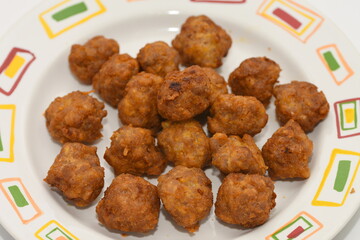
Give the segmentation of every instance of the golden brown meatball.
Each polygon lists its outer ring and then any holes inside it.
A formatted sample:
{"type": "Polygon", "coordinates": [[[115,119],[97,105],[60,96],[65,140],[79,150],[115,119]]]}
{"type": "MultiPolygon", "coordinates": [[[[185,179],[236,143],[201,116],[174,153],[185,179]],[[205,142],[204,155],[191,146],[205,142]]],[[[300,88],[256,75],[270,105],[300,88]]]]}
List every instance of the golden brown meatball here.
{"type": "Polygon", "coordinates": [[[276,109],[276,113],[277,117],[283,126],[288,120],[293,119],[299,123],[302,128],[305,132],[311,132],[320,121],[324,119],[327,115],[329,111],[329,105],[325,96],[322,91],[318,92],[317,88],[314,84],[307,82],[295,81],[290,82],[292,83],[275,86],[274,91],[274,95],[276,99],[275,103],[276,109]]]}
{"type": "Polygon", "coordinates": [[[215,207],[215,213],[218,218],[227,223],[239,225],[246,228],[252,228],[260,225],[266,222],[269,218],[270,210],[274,208],[276,204],[275,201],[276,195],[274,192],[274,184],[270,178],[264,176],[253,174],[255,175],[247,175],[240,173],[231,173],[225,177],[218,191],[215,207]]]}
{"type": "Polygon", "coordinates": [[[252,136],[260,132],[267,122],[268,116],[264,107],[263,104],[254,97],[248,96],[238,96],[231,94],[222,94],[217,97],[214,102],[210,110],[211,117],[208,117],[208,128],[211,133],[224,133],[230,135],[241,135],[248,134],[252,136]]]}
{"type": "Polygon", "coordinates": [[[211,147],[212,151],[212,164],[216,167],[222,172],[226,174],[233,173],[245,173],[265,175],[267,168],[262,157],[261,152],[250,135],[244,134],[243,139],[238,136],[228,136],[222,133],[216,133],[210,140],[211,147]]]}
{"type": "Polygon", "coordinates": [[[192,167],[203,168],[207,164],[211,154],[210,149],[210,145],[209,140],[201,126],[200,123],[194,120],[189,120],[181,122],[173,122],[167,121],[162,123],[163,129],[158,135],[158,142],[159,146],[164,153],[168,161],[173,162],[175,166],[180,165],[188,167],[192,167]]]}
{"type": "Polygon", "coordinates": [[[210,83],[211,92],[210,97],[210,103],[212,104],[219,95],[228,93],[227,84],[224,78],[213,69],[211,68],[204,67],[203,69],[207,76],[209,77],[210,83]]]}
{"type": "Polygon", "coordinates": [[[216,68],[222,66],[222,58],[226,56],[230,47],[231,47],[232,41],[229,35],[221,27],[217,25],[208,17],[204,15],[189,17],[181,27],[181,31],[172,42],[173,47],[178,51],[181,57],[182,64],[187,66],[194,65],[198,65],[204,67],[216,68]]]}
{"type": "Polygon", "coordinates": [[[125,125],[131,125],[135,127],[141,127],[150,129],[156,132],[161,128],[161,118],[157,110],[157,94],[161,84],[163,83],[163,78],[159,76],[149,73],[142,72],[133,76],[130,80],[126,86],[126,91],[125,95],[119,103],[118,106],[118,115],[121,121],[125,125]]]}
{"type": "Polygon", "coordinates": [[[156,228],[158,222],[160,207],[160,200],[157,191],[157,187],[140,177],[129,174],[121,174],[115,178],[105,192],[104,197],[101,199],[96,208],[98,219],[105,227],[126,232],[135,232],[146,233],[156,228]]]}
{"type": "Polygon", "coordinates": [[[237,95],[254,96],[266,106],[268,105],[272,96],[274,84],[277,82],[281,70],[278,64],[270,59],[265,57],[258,57],[256,58],[250,58],[243,61],[238,68],[237,68],[230,74],[229,79],[229,84],[231,88],[233,93],[237,95]]]}
{"type": "Polygon", "coordinates": [[[143,48],[141,48],[137,56],[137,59],[142,69],[147,72],[151,73],[156,74],[164,78],[168,72],[179,70],[180,58],[179,53],[175,49],[171,47],[166,43],[162,41],[157,41],[155,42],[146,44],[143,48]]]}
{"type": "Polygon", "coordinates": [[[97,148],[79,143],[65,143],[49,170],[47,176],[44,180],[46,182],[53,187],[56,187],[64,196],[67,199],[75,205],[79,207],[85,207],[92,203],[100,193],[104,184],[104,168],[100,166],[99,158],[96,153],[97,148]]]}
{"type": "Polygon", "coordinates": [[[53,139],[61,143],[70,142],[77,142],[90,143],[102,137],[101,130],[103,126],[101,122],[103,118],[107,115],[107,111],[104,108],[104,104],[91,96],[87,93],[76,91],[68,94],[63,97],[57,97],[49,106],[46,110],[44,115],[46,119],[46,125],[49,132],[53,139]]]}
{"type": "Polygon", "coordinates": [[[88,41],[83,45],[76,44],[72,45],[70,54],[68,58],[70,69],[72,73],[76,76],[79,81],[85,84],[91,84],[93,77],[99,70],[103,64],[105,62],[113,55],[119,52],[119,46],[117,42],[112,39],[108,39],[102,36],[96,36],[88,41]]]}
{"type": "Polygon", "coordinates": [[[291,119],[284,126],[280,128],[267,140],[262,149],[262,154],[266,164],[269,168],[268,170],[269,176],[273,179],[304,178],[308,178],[310,175],[310,170],[308,166],[308,162],[313,150],[313,143],[307,136],[297,122],[291,119]]]}
{"type": "Polygon", "coordinates": [[[211,188],[211,182],[200,168],[189,168],[182,166],[177,166],[164,175],[160,176],[158,179],[158,189],[159,195],[164,207],[178,225],[183,227],[190,232],[194,232],[198,230],[200,221],[206,217],[209,213],[213,204],[213,196],[211,188]]]}
{"type": "Polygon", "coordinates": [[[210,103],[210,96],[211,92],[210,81],[209,79],[201,67],[197,66],[191,66],[182,71],[174,71],[166,75],[164,83],[160,87],[157,100],[157,105],[159,113],[162,117],[172,121],[180,121],[189,119],[201,113],[207,109],[210,103]]]}
{"type": "Polygon", "coordinates": [[[148,129],[132,127],[133,126],[123,126],[113,133],[111,140],[111,144],[110,148],[106,148],[104,158],[114,169],[116,175],[123,173],[128,173],[136,175],[141,175],[145,174],[150,175],[160,175],[165,168],[167,163],[165,158],[163,155],[155,145],[155,140],[152,136],[152,132],[148,129]]]}
{"type": "Polygon", "coordinates": [[[116,54],[103,64],[99,72],[94,76],[93,81],[93,87],[95,90],[105,102],[109,103],[113,107],[117,107],[118,103],[123,97],[125,93],[125,89],[126,85],[133,75],[137,74],[139,71],[139,66],[137,60],[133,58],[127,54],[116,54]]]}

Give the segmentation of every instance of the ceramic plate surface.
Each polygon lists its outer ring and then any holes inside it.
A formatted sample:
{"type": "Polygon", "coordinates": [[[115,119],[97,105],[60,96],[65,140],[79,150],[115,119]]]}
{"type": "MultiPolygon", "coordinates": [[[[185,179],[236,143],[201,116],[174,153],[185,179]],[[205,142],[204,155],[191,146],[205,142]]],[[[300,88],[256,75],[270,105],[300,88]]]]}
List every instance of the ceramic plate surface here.
{"type": "MultiPolygon", "coordinates": [[[[360,161],[360,77],[359,56],[355,49],[333,23],[303,0],[257,0],[199,1],[145,0],[132,1],[120,0],[54,0],[45,1],[27,15],[4,36],[0,43],[0,223],[17,239],[123,239],[121,233],[108,230],[98,223],[95,211],[96,204],[103,194],[88,208],[80,209],[66,203],[59,194],[51,190],[43,180],[61,146],[52,140],[46,128],[43,113],[53,99],[75,90],[90,91],[92,86],[81,85],[70,73],[67,60],[71,45],[77,43],[82,44],[95,35],[102,35],[119,41],[121,53],[127,53],[135,57],[139,49],[147,43],[161,40],[171,43],[187,16],[205,14],[211,18],[231,35],[233,44],[222,66],[217,71],[226,78],[245,59],[251,57],[266,56],[276,61],[283,68],[278,83],[287,83],[293,80],[312,82],[324,92],[330,104],[330,111],[327,117],[309,136],[314,143],[314,151],[310,162],[311,178],[303,181],[276,181],[275,186],[277,206],[272,210],[270,218],[265,224],[253,229],[244,229],[223,223],[214,216],[214,206],[209,217],[202,221],[199,231],[191,235],[175,225],[162,208],[157,230],[145,235],[129,235],[124,239],[265,239],[269,240],[296,239],[329,239],[335,236],[358,209],[360,201],[360,179],[358,169],[360,161]]],[[[96,142],[101,163],[105,170],[105,190],[114,177],[112,170],[102,157],[106,147],[110,145],[110,136],[120,125],[116,110],[106,105],[108,115],[104,121],[103,138],[96,142]]],[[[276,120],[273,99],[267,110],[269,117],[268,125],[254,139],[260,148],[279,126],[276,120]]],[[[219,172],[211,167],[204,171],[213,183],[214,199],[220,185],[219,172]]],[[[157,185],[157,180],[153,177],[150,182],[157,185]]]]}

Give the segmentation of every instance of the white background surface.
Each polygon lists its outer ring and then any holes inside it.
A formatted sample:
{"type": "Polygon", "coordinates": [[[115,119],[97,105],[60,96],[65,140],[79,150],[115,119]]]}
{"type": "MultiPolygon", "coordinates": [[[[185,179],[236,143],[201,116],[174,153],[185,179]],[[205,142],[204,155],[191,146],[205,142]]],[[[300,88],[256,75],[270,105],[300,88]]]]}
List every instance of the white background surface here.
{"type": "MultiPolygon", "coordinates": [[[[308,0],[317,10],[332,20],[348,37],[352,42],[360,54],[360,29],[358,24],[360,21],[360,16],[359,12],[360,8],[360,0],[308,0]]],[[[0,36],[4,35],[8,29],[10,29],[17,21],[23,15],[42,1],[40,0],[0,0],[0,36]]],[[[354,216],[346,226],[333,240],[351,240],[360,239],[360,211],[358,210],[354,215],[354,216]]],[[[8,234],[4,228],[0,225],[0,240],[13,240],[13,238],[8,234]]]]}

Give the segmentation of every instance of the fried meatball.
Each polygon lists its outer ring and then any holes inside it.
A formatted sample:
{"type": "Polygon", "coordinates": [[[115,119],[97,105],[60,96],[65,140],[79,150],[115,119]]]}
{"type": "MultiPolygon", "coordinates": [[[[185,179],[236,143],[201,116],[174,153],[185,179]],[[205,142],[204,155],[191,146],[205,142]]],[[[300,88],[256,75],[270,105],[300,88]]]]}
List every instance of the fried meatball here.
{"type": "Polygon", "coordinates": [[[119,52],[119,46],[117,42],[112,39],[108,39],[102,36],[96,36],[88,41],[83,45],[76,44],[72,45],[70,54],[68,58],[70,69],[72,73],[76,76],[79,81],[85,84],[91,84],[93,77],[99,70],[104,63],[113,55],[119,52]]]}
{"type": "Polygon", "coordinates": [[[140,177],[129,174],[121,174],[115,178],[105,192],[104,197],[101,199],[96,208],[98,219],[105,227],[126,232],[136,232],[145,233],[155,229],[158,223],[160,208],[160,200],[157,191],[157,187],[140,177]]]}
{"type": "Polygon", "coordinates": [[[226,56],[230,47],[231,47],[232,41],[230,37],[226,32],[226,31],[216,24],[208,17],[204,15],[189,17],[181,27],[181,31],[172,42],[173,47],[178,51],[181,57],[182,64],[187,66],[194,65],[198,65],[204,67],[216,68],[222,66],[222,58],[226,56]]]}
{"type": "Polygon", "coordinates": [[[207,216],[208,216],[213,204],[213,196],[211,186],[211,182],[200,168],[189,168],[182,166],[177,166],[164,175],[160,176],[158,179],[158,190],[160,198],[166,210],[172,217],[177,224],[183,227],[190,232],[194,232],[198,230],[199,226],[199,222],[207,216]]]}
{"type": "Polygon", "coordinates": [[[288,84],[284,84],[275,86],[274,91],[274,95],[276,99],[275,103],[276,109],[276,113],[277,117],[283,126],[288,120],[293,119],[299,123],[302,128],[305,132],[311,132],[320,121],[324,119],[327,115],[329,111],[329,105],[325,96],[322,91],[318,92],[317,88],[313,83],[297,81],[293,81],[288,84]]]}
{"type": "Polygon", "coordinates": [[[206,135],[199,122],[192,120],[188,120],[181,122],[173,122],[167,121],[162,123],[163,129],[158,135],[158,142],[159,146],[164,153],[168,161],[173,162],[175,166],[182,165],[182,166],[191,167],[203,168],[208,162],[210,158],[210,146],[209,139],[206,135]]]}
{"type": "Polygon", "coordinates": [[[267,169],[267,168],[262,157],[261,152],[250,135],[244,134],[243,138],[233,135],[228,137],[226,134],[220,133],[216,133],[210,140],[211,147],[212,153],[212,164],[217,168],[223,173],[227,174],[232,173],[242,173],[257,174],[264,175],[267,169]]]}
{"type": "Polygon", "coordinates": [[[139,66],[137,60],[133,58],[127,54],[117,54],[112,56],[109,60],[104,63],[98,73],[94,76],[93,81],[93,87],[95,90],[105,102],[109,103],[113,107],[117,107],[118,103],[123,97],[125,93],[125,87],[128,82],[133,76],[139,72],[139,66]]]}
{"type": "Polygon", "coordinates": [[[138,128],[130,126],[123,126],[113,133],[111,140],[111,144],[110,148],[106,148],[104,158],[114,169],[116,175],[123,173],[128,173],[136,175],[141,175],[145,174],[150,175],[160,175],[165,168],[167,163],[165,158],[155,144],[155,140],[150,130],[142,128],[138,128]]]}
{"type": "Polygon", "coordinates": [[[208,77],[201,67],[195,65],[187,68],[182,71],[174,71],[166,75],[164,83],[160,87],[157,100],[157,105],[159,113],[162,117],[172,121],[178,121],[187,120],[201,113],[207,109],[210,103],[210,98],[211,92],[210,81],[208,77]]]}
{"type": "Polygon", "coordinates": [[[161,127],[161,118],[157,110],[157,94],[161,84],[163,83],[163,78],[159,76],[149,73],[141,72],[132,77],[126,86],[125,95],[119,103],[118,106],[118,115],[121,121],[125,125],[131,125],[135,127],[139,127],[151,129],[156,133],[161,127]]]}
{"type": "Polygon", "coordinates": [[[225,177],[218,191],[215,207],[215,215],[221,220],[227,223],[239,225],[246,228],[252,228],[260,225],[264,223],[268,220],[270,212],[276,205],[275,201],[276,195],[274,192],[274,184],[269,177],[254,174],[252,175],[247,175],[240,173],[231,173],[225,177]]]}
{"type": "Polygon", "coordinates": [[[63,97],[57,97],[49,106],[46,110],[44,115],[46,119],[46,125],[49,132],[53,139],[61,143],[70,142],[77,142],[90,143],[102,137],[101,131],[102,127],[102,119],[107,115],[107,111],[104,108],[104,104],[91,96],[87,93],[76,91],[68,94],[63,97]]]}
{"type": "Polygon", "coordinates": [[[243,61],[238,68],[237,68],[230,74],[228,82],[231,88],[232,92],[237,95],[254,96],[266,106],[268,105],[272,96],[274,84],[277,82],[281,70],[278,64],[272,60],[268,58],[264,57],[258,57],[256,58],[249,58],[243,61]]]}
{"type": "Polygon", "coordinates": [[[265,108],[261,102],[254,97],[248,96],[238,96],[231,94],[222,94],[217,97],[211,107],[210,112],[211,117],[208,117],[208,128],[211,133],[224,133],[230,135],[241,135],[248,134],[252,136],[260,132],[267,122],[268,118],[265,108]]]}
{"type": "Polygon", "coordinates": [[[280,128],[267,140],[262,149],[262,153],[265,163],[269,167],[268,171],[269,175],[272,179],[307,178],[310,176],[310,170],[308,166],[308,162],[313,150],[313,143],[307,136],[297,122],[291,119],[284,126],[280,128]]]}
{"type": "Polygon", "coordinates": [[[162,41],[157,41],[155,42],[146,44],[143,48],[141,48],[137,56],[137,59],[142,69],[147,72],[151,73],[156,74],[164,78],[168,72],[179,70],[180,56],[178,52],[172,47],[171,47],[166,43],[162,41]]]}
{"type": "Polygon", "coordinates": [[[203,69],[208,77],[210,81],[211,94],[210,95],[210,103],[212,104],[219,95],[228,93],[227,84],[224,78],[213,69],[212,68],[204,67],[203,69]]]}
{"type": "Polygon", "coordinates": [[[63,195],[67,199],[78,207],[85,207],[92,203],[100,193],[104,185],[104,168],[100,166],[99,158],[96,153],[97,148],[79,143],[65,143],[60,152],[56,157],[54,162],[48,172],[47,177],[43,180],[53,187],[57,188],[63,195]]]}

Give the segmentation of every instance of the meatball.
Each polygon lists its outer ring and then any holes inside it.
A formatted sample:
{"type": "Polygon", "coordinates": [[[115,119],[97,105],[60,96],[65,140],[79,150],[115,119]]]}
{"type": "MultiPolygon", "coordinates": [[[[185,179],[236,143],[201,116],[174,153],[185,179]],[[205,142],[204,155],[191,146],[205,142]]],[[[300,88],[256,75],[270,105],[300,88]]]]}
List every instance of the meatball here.
{"type": "Polygon", "coordinates": [[[267,168],[262,157],[261,152],[250,135],[244,134],[242,139],[238,136],[228,136],[222,133],[216,133],[210,140],[211,147],[212,153],[212,164],[222,172],[226,174],[239,172],[244,173],[265,175],[267,168]]]}
{"type": "Polygon", "coordinates": [[[172,42],[173,47],[178,51],[181,57],[182,64],[187,66],[194,65],[198,65],[204,67],[216,68],[222,66],[222,58],[226,56],[230,47],[231,47],[232,41],[229,35],[221,27],[216,24],[208,17],[204,15],[189,17],[181,27],[181,31],[172,42]]]}
{"type": "Polygon", "coordinates": [[[210,81],[211,94],[210,95],[210,103],[212,104],[219,95],[228,93],[227,84],[224,78],[213,69],[212,68],[204,67],[203,69],[210,81]]]}
{"type": "Polygon", "coordinates": [[[116,175],[123,173],[128,173],[136,175],[141,175],[145,174],[150,175],[160,175],[165,168],[167,163],[165,158],[155,144],[155,140],[150,130],[146,129],[129,126],[123,126],[113,133],[111,140],[111,144],[110,148],[106,148],[104,158],[114,169],[116,175]]]}
{"type": "Polygon", "coordinates": [[[119,52],[119,46],[117,42],[112,39],[108,39],[102,36],[96,36],[88,41],[83,45],[76,44],[72,45],[70,54],[68,58],[70,69],[72,73],[76,76],[79,81],[85,84],[91,84],[93,77],[99,70],[104,63],[113,55],[119,52]]]}
{"type": "Polygon", "coordinates": [[[277,81],[281,70],[278,64],[270,59],[265,57],[258,57],[256,58],[251,58],[247,59],[241,63],[239,67],[232,72],[229,77],[229,84],[233,93],[237,95],[254,96],[266,106],[268,105],[273,94],[273,89],[274,85],[277,81]]]}
{"type": "Polygon", "coordinates": [[[252,136],[260,132],[267,122],[268,118],[265,108],[261,102],[254,97],[248,96],[238,96],[231,94],[222,94],[216,98],[210,110],[211,115],[208,119],[208,128],[211,133],[224,133],[230,135],[241,135],[248,134],[252,136]]]}
{"type": "Polygon", "coordinates": [[[275,86],[274,91],[274,95],[276,99],[275,103],[276,109],[276,113],[277,117],[283,126],[288,120],[293,119],[299,123],[302,128],[305,132],[311,132],[320,121],[324,119],[327,115],[329,111],[329,105],[325,96],[322,91],[318,92],[317,88],[314,84],[307,82],[295,81],[290,82],[292,83],[275,86]]]}
{"type": "Polygon", "coordinates": [[[162,123],[163,129],[158,135],[158,142],[159,146],[164,153],[168,161],[173,162],[175,166],[182,165],[182,166],[191,167],[203,168],[208,162],[210,158],[210,144],[209,139],[206,135],[199,122],[192,120],[188,120],[181,122],[171,122],[167,121],[162,123]]]}
{"type": "Polygon", "coordinates": [[[166,75],[164,83],[160,87],[157,100],[158,111],[161,116],[172,121],[178,121],[187,120],[201,113],[207,109],[210,103],[210,96],[211,92],[210,81],[208,77],[201,67],[195,65],[187,68],[182,71],[174,71],[166,75]]]}
{"type": "Polygon", "coordinates": [[[199,226],[199,222],[207,216],[208,216],[213,204],[213,196],[211,188],[211,182],[200,168],[189,168],[182,166],[177,166],[166,174],[159,177],[158,180],[158,190],[160,198],[166,210],[172,217],[177,224],[183,227],[190,232],[194,232],[198,230],[199,226]]]}
{"type": "Polygon", "coordinates": [[[46,119],[46,125],[49,132],[53,139],[61,143],[70,142],[77,142],[90,143],[102,137],[101,131],[102,127],[102,119],[107,115],[107,111],[104,108],[104,104],[91,96],[87,93],[76,91],[68,94],[63,97],[57,97],[49,106],[46,110],[44,115],[46,119]]]}
{"type": "Polygon", "coordinates": [[[157,187],[140,177],[129,174],[121,174],[115,178],[105,192],[104,197],[101,199],[96,208],[98,219],[105,227],[126,232],[134,232],[145,233],[155,229],[158,223],[160,208],[160,200],[157,191],[157,187]]]}
{"type": "Polygon", "coordinates": [[[270,177],[275,180],[276,179],[301,178],[308,178],[310,175],[310,170],[308,166],[308,162],[313,150],[313,143],[307,136],[297,122],[291,119],[284,126],[280,128],[267,140],[262,149],[262,153],[265,163],[269,168],[268,172],[270,177]]]}
{"type": "Polygon", "coordinates": [[[147,72],[151,73],[156,74],[164,78],[168,72],[179,70],[180,58],[179,53],[175,49],[171,47],[166,43],[162,41],[157,41],[152,43],[147,44],[142,48],[140,50],[137,56],[137,59],[142,69],[147,72]]]}
{"type": "Polygon", "coordinates": [[[240,173],[231,173],[225,177],[218,191],[215,207],[215,215],[221,220],[227,223],[239,225],[246,228],[252,228],[260,225],[266,222],[269,218],[270,210],[274,208],[276,204],[275,201],[276,195],[274,192],[274,184],[269,177],[254,174],[252,175],[247,175],[240,173]]]}
{"type": "Polygon", "coordinates": [[[60,152],[56,157],[54,162],[48,172],[47,177],[43,180],[53,187],[57,188],[63,195],[67,199],[73,203],[76,207],[85,207],[92,203],[100,193],[104,185],[104,168],[100,166],[99,158],[96,153],[97,147],[87,146],[81,143],[65,143],[60,152]]]}
{"type": "Polygon", "coordinates": [[[93,87],[95,90],[105,102],[109,103],[112,107],[116,107],[125,94],[125,87],[128,82],[133,76],[139,72],[139,66],[137,60],[133,58],[127,54],[117,54],[112,56],[109,60],[105,62],[98,73],[94,76],[93,81],[93,87]]]}
{"type": "Polygon", "coordinates": [[[130,124],[135,127],[139,127],[151,129],[155,132],[161,128],[161,118],[157,110],[157,93],[160,87],[163,82],[163,78],[159,76],[149,73],[141,72],[131,78],[126,87],[125,91],[125,95],[119,103],[118,106],[118,115],[121,121],[125,126],[130,124]]]}

